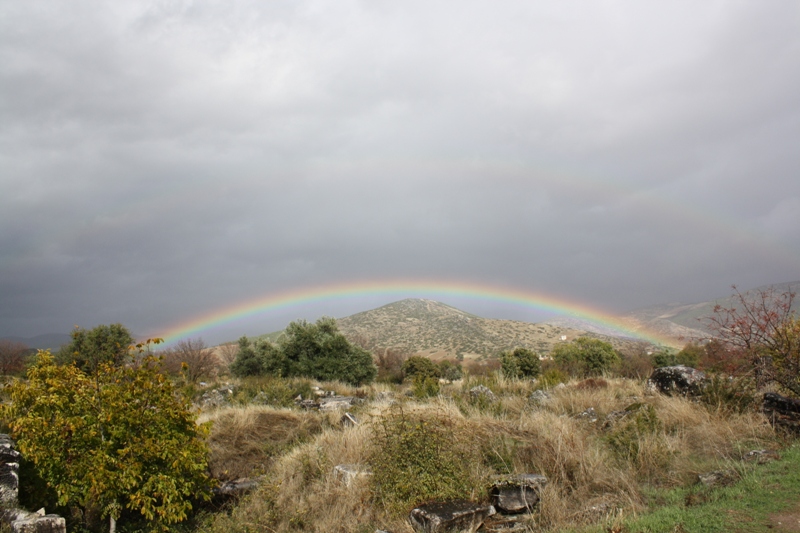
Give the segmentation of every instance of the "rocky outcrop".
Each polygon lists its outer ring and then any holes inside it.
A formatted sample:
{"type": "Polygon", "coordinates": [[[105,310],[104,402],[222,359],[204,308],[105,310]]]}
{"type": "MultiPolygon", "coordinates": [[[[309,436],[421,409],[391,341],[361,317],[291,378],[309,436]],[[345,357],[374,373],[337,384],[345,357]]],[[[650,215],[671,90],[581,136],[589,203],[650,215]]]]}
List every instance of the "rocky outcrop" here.
{"type": "Polygon", "coordinates": [[[484,522],[488,518],[496,513],[494,506],[465,501],[453,501],[449,502],[433,503],[423,505],[414,509],[410,512],[409,519],[413,528],[420,533],[438,533],[447,532],[474,533],[484,522]]]}
{"type": "Polygon", "coordinates": [[[212,490],[215,497],[228,498],[233,498],[240,497],[251,492],[257,488],[261,482],[261,478],[242,478],[234,480],[222,482],[212,490]]]}
{"type": "Polygon", "coordinates": [[[780,395],[776,393],[769,392],[764,394],[762,406],[762,412],[766,415],[770,422],[774,427],[784,429],[795,434],[800,434],[800,401],[780,395]]]}
{"type": "Polygon", "coordinates": [[[705,386],[706,378],[705,374],[701,371],[688,367],[682,365],[658,368],[654,370],[647,382],[647,390],[655,392],[659,392],[667,395],[696,396],[700,394],[705,386]]]}

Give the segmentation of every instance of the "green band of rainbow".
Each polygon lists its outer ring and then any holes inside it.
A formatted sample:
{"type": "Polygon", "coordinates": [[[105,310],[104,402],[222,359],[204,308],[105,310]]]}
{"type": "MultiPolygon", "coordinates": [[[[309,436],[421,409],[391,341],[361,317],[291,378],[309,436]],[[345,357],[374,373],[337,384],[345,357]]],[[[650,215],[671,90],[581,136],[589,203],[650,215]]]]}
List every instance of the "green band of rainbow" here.
{"type": "Polygon", "coordinates": [[[381,295],[400,298],[415,297],[442,299],[454,297],[506,304],[582,319],[611,329],[623,335],[662,345],[675,345],[676,341],[653,332],[632,328],[618,317],[576,302],[522,289],[496,286],[484,283],[431,280],[374,280],[331,284],[269,294],[194,317],[171,327],[155,335],[170,343],[199,334],[209,329],[232,323],[249,317],[313,303],[342,299],[381,295]]]}

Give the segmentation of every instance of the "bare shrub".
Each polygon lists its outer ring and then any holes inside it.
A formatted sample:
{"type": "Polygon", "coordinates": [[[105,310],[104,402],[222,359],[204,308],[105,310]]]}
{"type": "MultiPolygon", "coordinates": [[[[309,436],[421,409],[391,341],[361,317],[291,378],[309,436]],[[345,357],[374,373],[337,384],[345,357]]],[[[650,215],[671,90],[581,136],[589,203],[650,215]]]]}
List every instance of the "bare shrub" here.
{"type": "Polygon", "coordinates": [[[28,354],[30,350],[27,345],[20,342],[13,341],[6,339],[0,339],[0,374],[5,375],[19,374],[24,369],[28,354]]]}
{"type": "Polygon", "coordinates": [[[219,365],[219,360],[212,349],[208,347],[202,339],[188,339],[178,342],[176,346],[163,352],[164,364],[165,369],[171,374],[184,376],[187,381],[194,383],[200,380],[213,378],[217,373],[219,365]]]}

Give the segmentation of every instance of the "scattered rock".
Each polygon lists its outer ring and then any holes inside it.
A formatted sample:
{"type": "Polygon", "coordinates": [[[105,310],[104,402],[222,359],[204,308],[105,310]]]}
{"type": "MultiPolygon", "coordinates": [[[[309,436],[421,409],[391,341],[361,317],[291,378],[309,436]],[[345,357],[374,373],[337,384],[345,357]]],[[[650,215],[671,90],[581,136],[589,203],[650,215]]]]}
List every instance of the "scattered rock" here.
{"type": "Polygon", "coordinates": [[[423,505],[414,509],[410,512],[409,519],[413,528],[419,533],[437,533],[449,531],[468,533],[474,533],[484,522],[490,516],[496,513],[494,506],[465,501],[452,501],[450,502],[432,503],[423,505]]]}
{"type": "Polygon", "coordinates": [[[394,401],[395,396],[394,392],[390,391],[379,391],[375,397],[375,401],[379,402],[383,401],[392,402],[394,401]]]}
{"type": "Polygon", "coordinates": [[[342,464],[335,466],[333,472],[335,478],[343,482],[345,486],[351,486],[354,482],[360,478],[371,476],[372,473],[368,466],[357,464],[342,464]]]}
{"type": "Polygon", "coordinates": [[[796,434],[800,434],[800,401],[780,395],[776,393],[769,392],[764,394],[762,406],[762,411],[768,418],[773,427],[779,427],[796,434]]]}
{"type": "Polygon", "coordinates": [[[323,411],[329,411],[341,409],[347,409],[360,402],[363,401],[355,397],[337,396],[333,396],[331,397],[323,397],[319,399],[319,409],[323,411]]]}
{"type": "Polygon", "coordinates": [[[478,400],[479,398],[483,398],[491,402],[496,401],[496,397],[494,393],[487,387],[483,385],[479,385],[469,390],[469,394],[472,400],[478,400]]]}
{"type": "Polygon", "coordinates": [[[213,489],[214,496],[227,497],[240,497],[252,491],[257,488],[261,481],[261,478],[241,478],[236,480],[223,482],[218,486],[213,489]]]}
{"type": "Polygon", "coordinates": [[[738,472],[728,469],[730,470],[716,471],[698,475],[699,481],[705,486],[710,488],[722,486],[729,486],[736,482],[739,478],[738,472]]]}
{"type": "Polygon", "coordinates": [[[537,474],[521,474],[513,476],[497,476],[490,490],[493,505],[501,514],[511,514],[530,513],[535,505],[539,502],[541,489],[547,484],[547,477],[537,474]]]}
{"type": "Polygon", "coordinates": [[[776,460],[780,458],[777,452],[764,449],[760,450],[753,450],[744,454],[743,459],[748,462],[754,462],[758,464],[764,464],[771,461],[776,460]]]}
{"type": "Polygon", "coordinates": [[[206,409],[224,407],[230,405],[230,400],[235,390],[231,387],[224,387],[222,388],[214,389],[204,392],[199,401],[200,407],[206,409]]]}
{"type": "Polygon", "coordinates": [[[356,416],[351,413],[347,412],[340,418],[340,424],[344,427],[354,427],[360,424],[360,422],[356,416]]]}
{"type": "Polygon", "coordinates": [[[598,420],[598,415],[593,407],[589,407],[589,408],[574,417],[580,419],[593,423],[598,420]]]}
{"type": "Polygon", "coordinates": [[[677,394],[684,396],[696,396],[700,394],[705,386],[706,378],[703,372],[692,368],[681,365],[656,368],[648,380],[646,386],[647,390],[669,395],[677,394]]]}
{"type": "Polygon", "coordinates": [[[626,418],[631,414],[639,411],[644,404],[639,402],[635,402],[624,409],[617,411],[613,411],[607,415],[602,429],[609,429],[626,418]]]}
{"type": "Polygon", "coordinates": [[[530,402],[538,405],[542,404],[549,400],[552,396],[547,392],[541,389],[533,392],[529,397],[530,402]]]}
{"type": "Polygon", "coordinates": [[[52,514],[43,515],[23,511],[10,521],[10,528],[12,533],[66,533],[66,523],[64,518],[60,516],[52,514]]]}

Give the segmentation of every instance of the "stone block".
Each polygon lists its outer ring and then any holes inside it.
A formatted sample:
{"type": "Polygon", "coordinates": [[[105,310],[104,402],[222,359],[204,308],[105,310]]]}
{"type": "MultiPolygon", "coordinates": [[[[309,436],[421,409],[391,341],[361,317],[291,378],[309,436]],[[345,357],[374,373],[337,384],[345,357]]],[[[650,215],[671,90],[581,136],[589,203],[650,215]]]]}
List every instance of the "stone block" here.
{"type": "Polygon", "coordinates": [[[465,501],[453,501],[425,504],[410,511],[409,519],[413,528],[420,533],[474,533],[484,522],[490,516],[496,513],[495,509],[492,505],[488,505],[465,501]]]}

